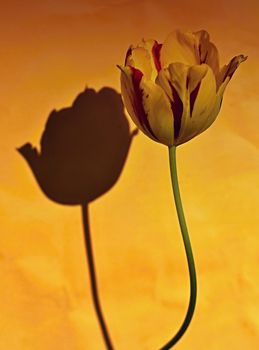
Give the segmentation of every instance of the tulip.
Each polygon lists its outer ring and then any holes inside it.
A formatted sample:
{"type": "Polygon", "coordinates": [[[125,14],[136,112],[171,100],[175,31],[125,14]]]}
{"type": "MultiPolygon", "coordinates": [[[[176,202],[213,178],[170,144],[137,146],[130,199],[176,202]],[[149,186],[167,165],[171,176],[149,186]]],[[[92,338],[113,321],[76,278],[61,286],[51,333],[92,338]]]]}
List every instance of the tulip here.
{"type": "Polygon", "coordinates": [[[127,52],[124,66],[118,66],[121,71],[121,90],[124,104],[132,120],[143,133],[155,141],[168,146],[171,177],[174,199],[188,263],[190,286],[190,296],[188,309],[182,324],[176,334],[159,350],[167,350],[172,348],[183,336],[190,324],[195,309],[197,293],[197,286],[195,264],[180,194],[176,163],[176,147],[195,137],[207,129],[215,120],[220,110],[225,89],[237,68],[247,57],[240,55],[233,57],[228,64],[220,68],[218,51],[215,45],[211,43],[209,35],[205,30],[192,33],[184,33],[178,30],[170,34],[162,45],[155,40],[144,40],[135,47],[131,45],[127,52]]]}
{"type": "Polygon", "coordinates": [[[121,90],[125,106],[133,121],[142,132],[152,139],[168,146],[177,146],[186,142],[207,129],[215,120],[219,112],[226,87],[237,68],[247,57],[240,55],[233,57],[228,64],[220,68],[218,51],[215,45],[211,43],[209,35],[205,30],[192,33],[185,33],[178,31],[169,34],[164,43],[160,44],[155,40],[144,40],[135,47],[131,46],[127,52],[124,66],[118,66],[121,70],[121,90]]]}

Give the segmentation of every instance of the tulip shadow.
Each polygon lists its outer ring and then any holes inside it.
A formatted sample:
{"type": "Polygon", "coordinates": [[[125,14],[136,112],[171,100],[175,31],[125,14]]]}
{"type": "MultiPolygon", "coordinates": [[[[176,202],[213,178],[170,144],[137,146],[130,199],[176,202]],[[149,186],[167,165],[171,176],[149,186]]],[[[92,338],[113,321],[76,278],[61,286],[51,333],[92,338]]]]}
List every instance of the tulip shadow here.
{"type": "Polygon", "coordinates": [[[61,110],[51,112],[41,139],[41,148],[40,152],[29,143],[17,149],[28,163],[35,176],[40,187],[47,197],[61,204],[72,205],[89,203],[108,191],[117,181],[124,166],[134,132],[130,135],[128,122],[125,116],[121,96],[113,89],[105,87],[97,93],[92,89],[87,89],[76,98],[72,106],[61,110]]]}
{"type": "Polygon", "coordinates": [[[70,205],[81,205],[84,231],[85,245],[89,270],[92,297],[101,332],[107,349],[112,350],[113,346],[110,338],[101,307],[98,290],[90,231],[88,209],[88,204],[105,193],[116,183],[123,169],[132,140],[137,131],[130,133],[129,124],[124,113],[124,109],[120,94],[108,87],[104,87],[98,92],[88,88],[77,96],[71,107],[51,112],[47,121],[40,143],[40,152],[28,142],[16,150],[24,157],[31,169],[41,189],[49,199],[61,204],[70,205]]]}

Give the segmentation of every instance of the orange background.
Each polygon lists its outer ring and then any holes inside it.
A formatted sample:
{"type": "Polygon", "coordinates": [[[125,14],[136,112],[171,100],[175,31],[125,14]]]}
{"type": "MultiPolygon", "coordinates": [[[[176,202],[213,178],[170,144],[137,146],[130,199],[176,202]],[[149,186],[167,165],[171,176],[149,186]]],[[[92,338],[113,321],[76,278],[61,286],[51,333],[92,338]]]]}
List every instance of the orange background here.
{"type": "MultiPolygon", "coordinates": [[[[175,349],[210,350],[244,349],[255,350],[259,348],[259,253],[258,249],[259,165],[258,101],[259,91],[259,4],[257,0],[235,1],[168,0],[150,1],[96,1],[70,0],[20,1],[7,1],[1,8],[0,35],[1,116],[0,263],[0,349],[21,350],[84,350],[99,350],[104,348],[90,297],[88,273],[85,261],[80,212],[79,208],[60,206],[48,200],[40,191],[28,167],[14,148],[28,141],[38,144],[49,111],[70,105],[78,93],[87,85],[98,89],[105,85],[119,89],[119,73],[114,64],[122,63],[129,44],[136,43],[143,37],[163,41],[167,33],[175,29],[192,30],[207,29],[219,49],[223,64],[238,53],[248,55],[248,60],[241,65],[227,88],[219,118],[209,130],[178,149],[179,174],[183,200],[197,265],[198,279],[198,298],[196,312],[190,328],[175,349]]],[[[126,350],[154,350],[166,342],[179,326],[184,316],[188,302],[189,288],[186,261],[172,197],[166,148],[139,134],[134,141],[122,175],[114,188],[90,206],[90,217],[99,282],[104,310],[116,348],[126,350]]]]}

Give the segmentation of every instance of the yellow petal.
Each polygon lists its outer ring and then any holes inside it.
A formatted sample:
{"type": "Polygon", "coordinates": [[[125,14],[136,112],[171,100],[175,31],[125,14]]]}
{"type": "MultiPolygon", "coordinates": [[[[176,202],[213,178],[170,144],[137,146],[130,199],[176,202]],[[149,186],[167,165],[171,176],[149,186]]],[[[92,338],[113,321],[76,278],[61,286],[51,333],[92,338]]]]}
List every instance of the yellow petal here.
{"type": "Polygon", "coordinates": [[[148,121],[152,130],[156,137],[158,142],[162,143],[168,146],[172,146],[174,142],[174,124],[173,113],[171,108],[171,104],[168,98],[162,88],[151,80],[148,80],[143,78],[140,84],[140,87],[143,92],[143,103],[144,109],[147,115],[148,121]]]}
{"type": "Polygon", "coordinates": [[[152,67],[150,54],[145,48],[141,47],[137,47],[137,48],[132,49],[131,54],[127,57],[126,61],[126,65],[134,67],[138,69],[149,79],[151,78],[152,74],[152,67]]]}
{"type": "Polygon", "coordinates": [[[191,93],[195,90],[197,86],[205,76],[207,72],[208,68],[209,67],[205,64],[203,64],[199,65],[191,66],[188,70],[188,74],[186,86],[189,90],[190,94],[191,93]]]}
{"type": "Polygon", "coordinates": [[[135,99],[135,93],[132,78],[132,72],[130,67],[126,67],[120,66],[118,64],[118,67],[121,71],[121,92],[123,101],[127,111],[135,124],[136,124],[138,128],[144,132],[143,128],[138,117],[137,110],[135,104],[136,104],[135,99]]]}
{"type": "Polygon", "coordinates": [[[190,67],[188,74],[190,81],[198,80],[198,77],[202,77],[200,81],[196,87],[198,87],[194,101],[192,101],[192,93],[189,89],[188,93],[190,97],[189,100],[190,104],[190,111],[189,115],[186,115],[186,120],[182,120],[182,126],[180,132],[179,138],[177,140],[177,144],[181,144],[189,140],[195,136],[201,133],[204,129],[205,123],[209,125],[214,121],[210,120],[215,105],[216,99],[216,83],[214,74],[211,68],[207,65],[203,64],[204,65],[190,67]],[[206,68],[206,73],[204,76],[204,71],[202,73],[200,72],[206,68]],[[191,103],[193,103],[193,107],[191,108],[191,103]]]}
{"type": "Polygon", "coordinates": [[[220,111],[221,106],[224,92],[228,83],[229,83],[230,78],[228,76],[226,79],[221,86],[220,86],[218,91],[217,91],[215,103],[213,108],[206,122],[201,130],[201,132],[205,131],[215,120],[220,111]]]}
{"type": "Polygon", "coordinates": [[[149,40],[142,39],[142,42],[137,46],[145,48],[149,53],[151,58],[151,62],[153,75],[151,78],[154,82],[157,75],[157,72],[161,69],[160,64],[160,50],[162,46],[162,44],[160,44],[155,40],[151,39],[147,39],[149,40]]]}
{"type": "Polygon", "coordinates": [[[196,39],[193,33],[189,32],[185,33],[178,31],[176,31],[169,34],[164,43],[161,50],[161,61],[162,67],[168,67],[171,63],[180,62],[187,65],[194,65],[200,63],[196,46],[196,39]]]}
{"type": "Polygon", "coordinates": [[[220,70],[216,78],[217,78],[217,89],[219,89],[220,85],[224,82],[227,77],[229,77],[229,81],[231,79],[234,73],[240,64],[241,63],[247,59],[247,56],[241,55],[239,55],[234,57],[230,60],[229,64],[223,66],[220,70]]]}
{"type": "Polygon", "coordinates": [[[229,64],[224,66],[221,70],[219,74],[216,79],[217,89],[216,99],[214,107],[207,121],[204,125],[201,131],[202,132],[205,130],[213,123],[217,116],[220,110],[223,98],[223,95],[228,84],[235,71],[241,63],[247,59],[247,56],[239,55],[240,56],[235,56],[230,62],[229,64]]]}
{"type": "Polygon", "coordinates": [[[195,36],[197,41],[197,48],[199,53],[200,63],[199,61],[200,64],[205,63],[209,65],[212,69],[216,77],[219,71],[219,54],[217,49],[215,45],[211,42],[210,41],[210,37],[208,32],[204,30],[201,30],[194,33],[195,36]]]}
{"type": "Polygon", "coordinates": [[[149,122],[146,110],[144,108],[144,92],[141,84],[144,77],[141,71],[136,70],[134,71],[135,68],[118,66],[121,71],[121,91],[124,104],[129,114],[133,121],[139,129],[149,137],[158,142],[158,140],[149,123],[149,122]],[[136,81],[136,76],[133,74],[137,72],[138,74],[138,81],[136,81]]]}
{"type": "Polygon", "coordinates": [[[187,77],[189,66],[179,62],[170,64],[168,68],[162,69],[159,73],[156,83],[161,86],[166,93],[171,102],[171,107],[173,111],[174,119],[174,131],[175,143],[179,135],[184,122],[189,114],[189,99],[186,88],[187,77]]]}
{"type": "Polygon", "coordinates": [[[126,56],[125,65],[129,65],[141,70],[147,79],[151,79],[155,81],[157,74],[156,59],[154,49],[159,45],[154,39],[144,40],[143,38],[142,42],[137,45],[137,47],[130,47],[126,56]]]}

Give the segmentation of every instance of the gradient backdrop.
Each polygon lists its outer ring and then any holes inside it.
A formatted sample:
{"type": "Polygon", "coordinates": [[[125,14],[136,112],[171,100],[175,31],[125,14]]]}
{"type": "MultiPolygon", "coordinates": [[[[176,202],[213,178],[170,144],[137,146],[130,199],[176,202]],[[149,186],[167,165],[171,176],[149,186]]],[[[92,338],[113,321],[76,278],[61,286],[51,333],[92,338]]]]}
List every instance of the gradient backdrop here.
{"type": "MultiPolygon", "coordinates": [[[[248,54],[248,60],[240,66],[227,89],[219,118],[209,130],[178,149],[179,178],[197,266],[199,291],[196,312],[190,328],[175,350],[255,350],[259,348],[259,239],[258,235],[259,179],[259,120],[258,116],[259,100],[259,4],[257,0],[235,1],[211,1],[199,0],[119,1],[75,0],[15,1],[11,0],[1,4],[0,39],[1,112],[0,233],[0,349],[17,350],[100,350],[104,348],[90,297],[88,273],[85,260],[80,212],[80,208],[62,206],[49,201],[41,192],[25,162],[14,149],[29,140],[37,146],[49,112],[69,105],[86,84],[97,89],[105,85],[119,89],[119,72],[115,65],[123,62],[126,50],[131,43],[137,43],[142,37],[163,40],[168,33],[176,28],[195,31],[201,29],[207,29],[220,51],[222,64],[237,54],[248,54]]],[[[90,206],[90,217],[102,302],[116,348],[120,350],[155,350],[169,339],[182,322],[188,303],[189,287],[186,261],[172,197],[166,148],[139,134],[134,141],[122,175],[114,188],[90,206]]]]}

